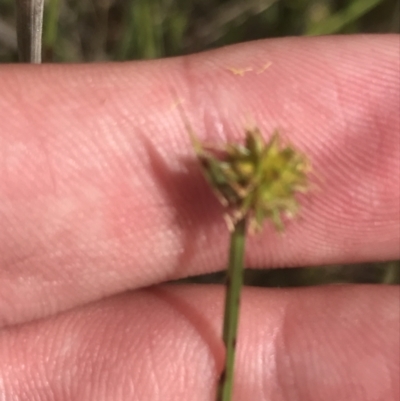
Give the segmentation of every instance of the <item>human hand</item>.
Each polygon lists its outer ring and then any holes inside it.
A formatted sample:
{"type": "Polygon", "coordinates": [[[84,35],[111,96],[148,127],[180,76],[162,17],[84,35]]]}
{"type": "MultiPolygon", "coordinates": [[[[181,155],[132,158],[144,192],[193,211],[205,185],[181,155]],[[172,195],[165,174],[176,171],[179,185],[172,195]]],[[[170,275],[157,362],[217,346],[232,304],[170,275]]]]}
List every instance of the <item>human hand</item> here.
{"type": "MultiPolygon", "coordinates": [[[[118,400],[213,400],[224,357],[221,336],[223,287],[160,284],[165,281],[224,268],[228,237],[219,206],[196,166],[186,161],[195,158],[176,100],[180,102],[199,138],[216,142],[225,136],[239,141],[250,117],[266,136],[278,127],[289,140],[309,155],[315,171],[321,178],[320,188],[303,200],[300,219],[287,225],[286,236],[278,236],[270,226],[248,242],[247,266],[261,267],[340,263],[399,258],[400,187],[398,35],[345,37],[293,38],[249,43],[184,58],[120,64],[17,66],[0,67],[0,400],[71,401],[118,400]]],[[[244,289],[236,365],[235,400],[329,400],[392,401],[399,399],[399,288],[378,286],[333,286],[320,288],[267,290],[252,288],[244,289]]]]}

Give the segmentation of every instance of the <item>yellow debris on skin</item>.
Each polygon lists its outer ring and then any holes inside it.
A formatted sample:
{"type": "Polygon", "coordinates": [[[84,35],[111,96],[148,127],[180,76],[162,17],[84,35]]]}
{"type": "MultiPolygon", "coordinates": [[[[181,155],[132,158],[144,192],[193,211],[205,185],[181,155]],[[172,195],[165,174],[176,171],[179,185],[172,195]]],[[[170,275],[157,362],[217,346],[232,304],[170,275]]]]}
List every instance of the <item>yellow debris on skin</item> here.
{"type": "Polygon", "coordinates": [[[261,66],[259,69],[255,71],[255,68],[251,67],[238,68],[234,67],[229,67],[226,69],[235,75],[242,76],[244,76],[245,73],[254,71],[257,73],[255,74],[260,74],[266,71],[272,64],[272,62],[268,61],[268,62],[261,66]]]}
{"type": "Polygon", "coordinates": [[[262,68],[257,71],[257,74],[260,74],[264,72],[272,65],[272,62],[268,62],[262,66],[262,68]]]}
{"type": "Polygon", "coordinates": [[[253,67],[241,68],[230,67],[226,69],[231,72],[235,75],[244,76],[245,73],[248,72],[253,71],[253,67]]]}

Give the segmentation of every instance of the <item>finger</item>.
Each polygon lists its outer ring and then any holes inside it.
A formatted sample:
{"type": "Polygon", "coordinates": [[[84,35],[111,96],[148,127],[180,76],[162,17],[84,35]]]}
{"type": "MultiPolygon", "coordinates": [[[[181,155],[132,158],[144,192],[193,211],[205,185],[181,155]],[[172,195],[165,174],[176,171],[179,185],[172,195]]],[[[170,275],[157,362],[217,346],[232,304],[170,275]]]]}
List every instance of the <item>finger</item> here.
{"type": "Polygon", "coordinates": [[[309,154],[315,170],[320,177],[319,190],[301,202],[303,207],[299,221],[288,224],[286,236],[277,236],[269,225],[260,236],[249,241],[247,266],[272,266],[335,263],[399,257],[399,125],[398,36],[370,36],[262,41],[189,57],[132,64],[109,64],[70,66],[1,66],[3,89],[0,95],[0,286],[0,325],[32,319],[129,288],[135,288],[170,279],[219,269],[225,265],[228,236],[220,208],[200,174],[177,101],[181,103],[198,136],[207,141],[240,140],[246,120],[254,119],[266,136],[276,127],[283,128],[285,137],[309,154]],[[246,69],[242,77],[233,67],[246,69]]]}
{"type": "MultiPolygon", "coordinates": [[[[222,319],[222,288],[206,286],[170,286],[121,295],[44,320],[4,329],[0,335],[0,390],[5,399],[25,399],[27,394],[39,400],[73,401],[109,400],[170,400],[183,399],[197,401],[213,400],[219,375],[222,369],[222,345],[220,341],[220,323],[222,319]]],[[[333,286],[296,290],[269,290],[250,288],[244,291],[235,374],[234,400],[287,400],[396,401],[399,396],[399,332],[400,326],[399,287],[333,286]]]]}

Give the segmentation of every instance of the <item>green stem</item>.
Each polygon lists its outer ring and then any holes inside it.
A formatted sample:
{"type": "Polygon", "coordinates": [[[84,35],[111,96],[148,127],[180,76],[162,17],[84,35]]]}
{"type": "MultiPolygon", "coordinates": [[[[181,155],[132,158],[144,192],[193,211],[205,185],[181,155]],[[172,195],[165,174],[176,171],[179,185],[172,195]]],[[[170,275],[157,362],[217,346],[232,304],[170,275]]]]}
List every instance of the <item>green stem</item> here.
{"type": "Polygon", "coordinates": [[[232,397],[234,366],[237,332],[239,314],[240,298],[240,293],[243,281],[245,240],[246,230],[246,219],[244,218],[235,224],[231,237],[228,269],[227,273],[226,292],[223,332],[223,339],[226,349],[225,365],[219,380],[217,397],[217,401],[230,401],[232,397]]]}

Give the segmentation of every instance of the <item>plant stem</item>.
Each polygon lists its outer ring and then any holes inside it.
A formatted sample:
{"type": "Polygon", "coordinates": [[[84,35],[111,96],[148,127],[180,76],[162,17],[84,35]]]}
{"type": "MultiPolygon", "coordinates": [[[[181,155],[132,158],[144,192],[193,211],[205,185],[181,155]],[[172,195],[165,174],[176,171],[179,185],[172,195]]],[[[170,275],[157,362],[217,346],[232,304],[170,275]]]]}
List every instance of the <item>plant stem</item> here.
{"type": "Polygon", "coordinates": [[[229,260],[226,281],[226,293],[223,332],[223,339],[226,349],[225,365],[220,377],[218,386],[217,401],[230,401],[232,397],[234,368],[237,332],[240,304],[240,293],[243,281],[245,240],[246,230],[246,217],[237,222],[231,235],[230,245],[229,260]]]}
{"type": "Polygon", "coordinates": [[[21,62],[32,63],[41,63],[41,52],[42,36],[43,16],[44,0],[16,0],[17,22],[17,33],[18,47],[20,59],[21,62]]]}

